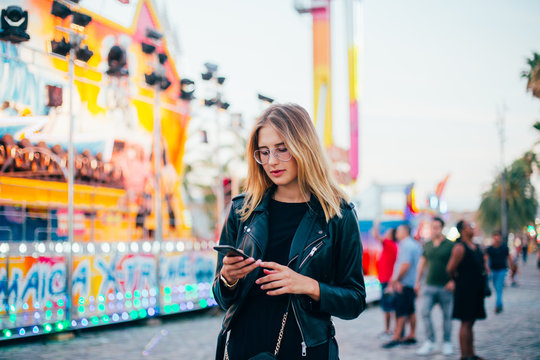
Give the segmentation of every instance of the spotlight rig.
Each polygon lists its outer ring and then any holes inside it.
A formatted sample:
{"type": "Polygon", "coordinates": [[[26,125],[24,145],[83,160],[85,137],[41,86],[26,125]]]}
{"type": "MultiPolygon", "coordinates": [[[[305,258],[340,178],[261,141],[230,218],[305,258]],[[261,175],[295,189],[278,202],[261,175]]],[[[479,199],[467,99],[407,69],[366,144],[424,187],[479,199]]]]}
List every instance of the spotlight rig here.
{"type": "Polygon", "coordinates": [[[23,10],[20,6],[8,6],[6,9],[2,9],[0,16],[1,16],[0,24],[1,26],[0,35],[0,39],[14,43],[18,43],[28,41],[31,37],[26,33],[28,22],[28,12],[23,10]]]}

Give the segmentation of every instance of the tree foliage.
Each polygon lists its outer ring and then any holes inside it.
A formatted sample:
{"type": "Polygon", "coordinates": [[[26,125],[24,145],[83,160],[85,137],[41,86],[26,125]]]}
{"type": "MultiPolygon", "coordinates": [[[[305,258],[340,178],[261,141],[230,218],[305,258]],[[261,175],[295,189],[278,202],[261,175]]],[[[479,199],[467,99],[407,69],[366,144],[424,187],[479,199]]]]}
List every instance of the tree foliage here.
{"type": "MultiPolygon", "coordinates": [[[[531,175],[540,168],[540,157],[532,151],[528,151],[520,158],[514,161],[509,167],[504,169],[505,181],[507,218],[508,231],[513,232],[521,231],[524,226],[534,222],[538,207],[538,202],[535,189],[531,182],[531,175]]],[[[490,189],[483,194],[481,203],[477,212],[477,218],[484,231],[489,232],[501,228],[502,171],[493,182],[490,189]]],[[[540,98],[540,54],[533,52],[532,57],[526,60],[529,69],[522,72],[521,76],[527,79],[527,91],[531,91],[534,97],[540,98]]],[[[540,122],[536,122],[533,127],[540,132],[540,122]]]]}
{"type": "Polygon", "coordinates": [[[527,78],[527,88],[526,86],[527,91],[531,91],[534,97],[540,98],[540,54],[534,52],[532,57],[527,59],[526,61],[529,68],[522,72],[522,77],[527,78]]]}
{"type": "MultiPolygon", "coordinates": [[[[520,159],[516,160],[506,169],[506,179],[505,184],[507,213],[508,231],[515,232],[520,231],[528,224],[534,221],[538,206],[536,191],[531,182],[531,176],[535,167],[538,168],[540,159],[532,152],[527,152],[520,159]]],[[[483,194],[481,203],[478,212],[478,220],[484,231],[489,232],[501,228],[501,194],[502,190],[501,181],[502,172],[492,184],[490,189],[483,194]]]]}

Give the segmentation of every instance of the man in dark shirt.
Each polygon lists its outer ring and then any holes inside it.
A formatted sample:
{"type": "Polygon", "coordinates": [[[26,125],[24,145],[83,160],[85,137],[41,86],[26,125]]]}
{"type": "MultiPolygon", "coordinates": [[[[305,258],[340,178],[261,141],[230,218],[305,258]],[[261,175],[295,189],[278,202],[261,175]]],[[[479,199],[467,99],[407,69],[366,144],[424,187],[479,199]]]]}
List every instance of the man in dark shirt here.
{"type": "Polygon", "coordinates": [[[502,242],[501,232],[497,230],[493,234],[493,244],[487,248],[485,257],[488,265],[491,277],[496,294],[496,302],[495,313],[500,313],[503,309],[503,303],[502,299],[503,295],[504,281],[507,273],[508,265],[513,268],[513,262],[509,252],[508,246],[502,242]]]}

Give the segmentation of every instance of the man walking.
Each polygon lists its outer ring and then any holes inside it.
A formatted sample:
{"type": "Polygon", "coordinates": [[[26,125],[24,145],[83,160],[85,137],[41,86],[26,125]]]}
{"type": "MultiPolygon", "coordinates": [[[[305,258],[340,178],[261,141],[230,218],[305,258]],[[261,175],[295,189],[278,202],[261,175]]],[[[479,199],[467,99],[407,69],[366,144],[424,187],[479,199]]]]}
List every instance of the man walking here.
{"type": "Polygon", "coordinates": [[[422,307],[421,312],[425,327],[426,337],[427,338],[423,345],[417,350],[417,355],[428,355],[439,349],[436,344],[431,314],[433,308],[437,302],[440,306],[443,314],[443,340],[442,353],[445,355],[451,355],[453,351],[451,340],[452,322],[452,311],[454,282],[449,277],[446,271],[446,267],[450,258],[454,244],[443,235],[444,222],[441,218],[435,217],[431,223],[432,239],[424,244],[423,253],[419,261],[415,291],[420,294],[421,286],[421,281],[425,270],[427,267],[427,273],[425,281],[425,285],[421,293],[422,299],[422,307]]]}
{"type": "Polygon", "coordinates": [[[508,247],[506,244],[502,243],[502,238],[500,230],[493,233],[493,244],[487,248],[485,258],[488,265],[496,294],[496,302],[495,313],[497,314],[503,311],[503,299],[502,301],[503,294],[504,282],[509,264],[512,269],[514,266],[513,261],[510,255],[508,247]]]}
{"type": "Polygon", "coordinates": [[[420,244],[410,237],[411,231],[410,226],[405,224],[399,226],[396,232],[396,237],[399,242],[398,254],[391,281],[389,286],[394,290],[395,296],[394,303],[396,315],[396,324],[393,339],[387,343],[383,344],[383,348],[391,348],[401,344],[416,344],[415,334],[416,322],[414,300],[415,302],[415,289],[416,271],[419,260],[422,253],[422,248],[420,244]],[[409,320],[411,330],[409,336],[403,337],[405,322],[409,320]]]}

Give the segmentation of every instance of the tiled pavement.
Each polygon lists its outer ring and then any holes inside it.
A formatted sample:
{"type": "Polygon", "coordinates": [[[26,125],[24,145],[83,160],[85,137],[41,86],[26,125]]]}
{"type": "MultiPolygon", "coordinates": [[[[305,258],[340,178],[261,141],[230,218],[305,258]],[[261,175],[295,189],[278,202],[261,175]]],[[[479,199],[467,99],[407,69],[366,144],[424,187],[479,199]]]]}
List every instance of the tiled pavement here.
{"type": "MultiPolygon", "coordinates": [[[[158,360],[173,359],[213,359],[216,339],[223,314],[214,309],[203,313],[191,314],[148,323],[141,323],[106,329],[80,332],[72,339],[61,341],[48,338],[37,338],[32,341],[0,344],[0,359],[24,360],[29,359],[55,359],[59,360],[92,359],[106,360],[111,359],[154,359],[158,360]]],[[[533,254],[527,264],[520,263],[519,287],[506,287],[504,297],[505,311],[497,316],[493,313],[494,295],[486,300],[487,320],[478,322],[475,326],[475,345],[478,354],[490,360],[503,359],[514,359],[518,360],[540,359],[540,274],[533,254]]],[[[402,346],[389,350],[381,349],[382,340],[377,337],[382,329],[382,315],[378,306],[370,306],[358,319],[350,321],[335,320],[341,360],[367,359],[379,360],[414,359],[420,358],[415,354],[416,346],[402,346]]],[[[455,355],[447,357],[439,354],[422,358],[435,360],[452,359],[459,359],[457,335],[459,323],[454,320],[453,341],[455,348],[455,355]]],[[[440,330],[440,310],[436,308],[433,315],[437,325],[435,330],[440,330]]],[[[418,339],[422,339],[423,327],[419,318],[418,325],[418,339]]]]}

